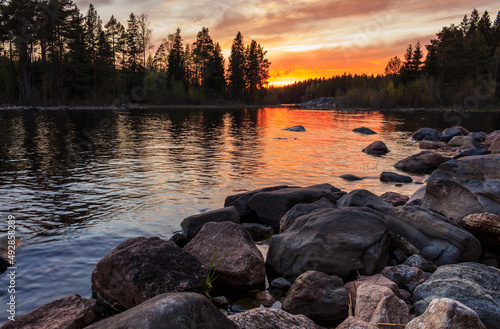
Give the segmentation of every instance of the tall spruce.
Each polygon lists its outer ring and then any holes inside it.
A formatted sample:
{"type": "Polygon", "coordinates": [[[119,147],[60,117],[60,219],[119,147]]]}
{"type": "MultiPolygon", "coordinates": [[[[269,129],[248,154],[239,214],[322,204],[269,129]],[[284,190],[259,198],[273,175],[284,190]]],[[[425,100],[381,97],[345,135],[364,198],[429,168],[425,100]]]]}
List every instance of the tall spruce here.
{"type": "Polygon", "coordinates": [[[171,83],[175,82],[183,84],[187,83],[186,82],[186,61],[181,32],[180,28],[177,28],[174,38],[173,42],[172,47],[168,55],[168,69],[167,73],[168,79],[171,83]]]}
{"type": "Polygon", "coordinates": [[[231,52],[229,57],[228,76],[228,86],[231,99],[238,99],[244,96],[246,91],[245,74],[246,59],[245,52],[245,46],[243,40],[243,35],[239,31],[232,43],[231,52]]]}

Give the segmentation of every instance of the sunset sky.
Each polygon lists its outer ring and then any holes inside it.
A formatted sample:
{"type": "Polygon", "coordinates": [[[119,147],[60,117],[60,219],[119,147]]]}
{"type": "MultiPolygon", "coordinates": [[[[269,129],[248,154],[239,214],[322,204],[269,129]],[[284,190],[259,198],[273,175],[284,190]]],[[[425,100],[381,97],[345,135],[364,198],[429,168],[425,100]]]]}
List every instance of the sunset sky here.
{"type": "Polygon", "coordinates": [[[304,0],[271,1],[257,0],[221,0],[217,1],[145,0],[141,1],[123,0],[75,0],[81,11],[85,13],[90,3],[94,5],[105,24],[113,13],[124,26],[130,12],[148,14],[153,32],[153,44],[156,49],[166,35],[174,32],[177,27],[181,28],[184,42],[193,42],[198,31],[204,26],[209,28],[212,38],[221,43],[226,59],[237,31],[241,31],[247,44],[254,38],[268,51],[267,57],[272,61],[270,84],[280,85],[315,77],[328,77],[346,72],[374,74],[383,72],[389,58],[397,55],[401,57],[406,46],[419,40],[423,44],[427,44],[443,26],[460,23],[464,15],[477,8],[481,14],[487,9],[493,22],[499,9],[497,1],[487,0],[473,1],[453,0],[393,0],[389,1],[345,0],[326,1],[304,0]]]}

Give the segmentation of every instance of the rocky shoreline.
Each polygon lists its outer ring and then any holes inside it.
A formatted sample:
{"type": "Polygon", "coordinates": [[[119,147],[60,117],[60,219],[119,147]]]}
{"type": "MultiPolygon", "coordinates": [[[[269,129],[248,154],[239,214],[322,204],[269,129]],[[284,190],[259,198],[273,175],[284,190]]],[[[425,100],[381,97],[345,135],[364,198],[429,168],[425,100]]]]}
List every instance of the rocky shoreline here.
{"type": "MultiPolygon", "coordinates": [[[[136,237],[123,242],[97,263],[91,277],[94,299],[72,295],[46,304],[5,324],[0,328],[232,328],[249,329],[302,328],[373,329],[377,328],[436,329],[497,329],[500,325],[500,131],[489,133],[468,132],[464,127],[453,127],[441,132],[428,128],[420,129],[411,137],[425,150],[400,161],[394,166],[401,171],[429,175],[426,183],[411,197],[391,192],[378,196],[366,190],[355,190],[347,193],[329,184],[320,184],[307,187],[275,186],[228,196],[222,208],[185,218],[181,224],[184,234],[175,234],[168,242],[159,238],[136,237]],[[268,254],[263,254],[256,244],[268,243],[268,254]]],[[[384,171],[379,178],[384,182],[411,183],[407,176],[384,171]]],[[[377,142],[362,151],[377,157],[390,151],[382,142],[377,142]]],[[[346,179],[355,180],[350,174],[346,179]]]]}

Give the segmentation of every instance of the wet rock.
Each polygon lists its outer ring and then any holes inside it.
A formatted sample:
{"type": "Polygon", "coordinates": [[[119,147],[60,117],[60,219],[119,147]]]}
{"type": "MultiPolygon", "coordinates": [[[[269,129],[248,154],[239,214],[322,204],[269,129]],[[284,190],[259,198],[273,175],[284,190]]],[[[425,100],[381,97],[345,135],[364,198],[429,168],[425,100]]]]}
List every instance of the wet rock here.
{"type": "Polygon", "coordinates": [[[464,149],[472,149],[478,147],[479,145],[472,137],[466,136],[458,136],[454,137],[449,141],[447,145],[450,147],[460,147],[464,149]]]}
{"type": "Polygon", "coordinates": [[[409,198],[408,196],[399,194],[400,193],[392,192],[386,192],[380,196],[383,200],[395,207],[404,205],[408,202],[409,198]]]}
{"type": "Polygon", "coordinates": [[[450,298],[462,303],[476,312],[487,329],[497,329],[500,322],[500,270],[486,265],[475,263],[463,263],[461,264],[446,265],[438,268],[427,281],[416,288],[414,292],[414,310],[419,315],[423,313],[432,300],[442,298],[450,298]]]}
{"type": "Polygon", "coordinates": [[[314,271],[308,271],[299,276],[295,281],[282,305],[283,310],[293,314],[301,314],[305,315],[316,323],[326,327],[332,327],[339,324],[348,317],[348,310],[349,300],[347,292],[341,279],[336,276],[329,276],[325,273],[314,271]]]}
{"type": "Polygon", "coordinates": [[[357,128],[353,129],[353,132],[356,132],[362,134],[369,135],[378,134],[378,133],[369,128],[363,127],[359,127],[361,128],[357,128]]]}
{"type": "Polygon", "coordinates": [[[460,126],[456,126],[446,129],[442,132],[441,141],[446,142],[448,142],[457,136],[467,136],[470,132],[466,129],[460,126]]]}
{"type": "Polygon", "coordinates": [[[437,265],[456,263],[467,261],[477,261],[481,253],[481,249],[479,241],[471,234],[462,229],[457,223],[445,217],[424,208],[413,206],[393,207],[379,197],[368,191],[364,190],[354,190],[340,199],[338,202],[338,207],[356,206],[372,208],[383,215],[384,220],[388,223],[389,231],[393,234],[403,237],[418,249],[420,254],[437,265]]]}
{"type": "Polygon", "coordinates": [[[415,254],[411,256],[404,262],[404,265],[412,267],[417,268],[425,272],[429,272],[430,273],[434,272],[437,268],[438,267],[420,255],[416,254],[415,254]]]}
{"type": "Polygon", "coordinates": [[[483,249],[499,254],[500,254],[500,216],[495,214],[489,213],[485,213],[469,214],[463,218],[460,222],[461,225],[465,227],[468,231],[472,232],[481,242],[483,249]]]}
{"type": "Polygon", "coordinates": [[[214,283],[219,288],[243,291],[255,289],[263,289],[265,286],[265,273],[264,258],[247,231],[239,225],[231,222],[223,222],[219,223],[206,223],[201,230],[193,240],[185,246],[184,250],[194,256],[209,269],[215,251],[215,262],[220,263],[216,271],[217,278],[214,283]]]}
{"type": "Polygon", "coordinates": [[[200,294],[187,293],[169,293],[160,295],[122,313],[118,314],[96,323],[85,329],[121,329],[144,328],[185,329],[197,328],[214,329],[237,329],[238,327],[218,310],[206,297],[200,294]]]}
{"type": "Polygon", "coordinates": [[[328,184],[321,184],[303,188],[290,188],[277,190],[269,192],[260,192],[252,196],[248,202],[249,208],[256,213],[259,219],[264,223],[278,228],[280,225],[280,221],[284,214],[295,205],[301,203],[310,203],[326,198],[332,202],[335,202],[340,196],[333,194],[342,191],[328,184]]]}
{"type": "Polygon", "coordinates": [[[380,274],[362,278],[346,283],[344,286],[350,297],[352,301],[353,306],[357,305],[356,304],[356,300],[357,290],[362,284],[373,285],[379,285],[388,288],[393,291],[396,296],[400,297],[400,290],[397,284],[380,274]]]}
{"type": "Polygon", "coordinates": [[[394,167],[400,170],[407,172],[420,174],[429,173],[433,171],[439,167],[443,163],[447,161],[447,159],[438,153],[434,153],[430,151],[423,151],[419,153],[406,158],[402,160],[397,162],[394,167]]]}
{"type": "Polygon", "coordinates": [[[223,222],[228,221],[236,223],[240,223],[240,216],[238,210],[232,206],[228,206],[228,207],[190,216],[186,218],[181,222],[181,226],[186,236],[189,240],[193,239],[196,235],[206,223],[211,222],[223,222]]]}
{"type": "Polygon", "coordinates": [[[224,207],[234,206],[238,210],[240,217],[241,222],[258,222],[257,214],[248,207],[248,202],[252,196],[258,193],[263,192],[269,192],[287,188],[290,186],[272,186],[274,187],[269,187],[255,190],[247,192],[237,194],[226,197],[224,207]]]}
{"type": "Polygon", "coordinates": [[[341,178],[348,181],[356,181],[363,180],[363,178],[350,174],[346,174],[339,176],[341,178]]]}
{"type": "Polygon", "coordinates": [[[411,138],[416,141],[428,140],[433,141],[439,141],[442,135],[441,132],[431,128],[422,128],[413,134],[411,138]]]}
{"type": "Polygon", "coordinates": [[[369,323],[358,318],[359,317],[350,316],[335,329],[379,329],[379,327],[375,325],[369,323]]]}
{"type": "Polygon", "coordinates": [[[187,291],[198,292],[203,291],[207,270],[197,259],[186,252],[171,241],[165,241],[157,237],[149,238],[140,237],[127,240],[116,247],[113,251],[98,262],[92,273],[92,288],[98,295],[110,304],[114,304],[121,308],[128,309],[156,296],[168,292],[183,292],[187,291]]]}
{"type": "Polygon", "coordinates": [[[466,150],[462,152],[461,152],[453,157],[453,159],[458,159],[463,157],[470,156],[486,155],[491,153],[491,152],[485,149],[477,148],[474,148],[466,150]]]}
{"type": "Polygon", "coordinates": [[[242,313],[229,316],[229,319],[235,323],[239,329],[312,329],[316,329],[314,322],[305,316],[301,315],[293,315],[284,311],[276,309],[253,309],[242,313]]]}
{"type": "Polygon", "coordinates": [[[467,215],[473,213],[477,213],[488,212],[500,215],[500,177],[498,174],[500,171],[500,154],[490,154],[490,155],[467,157],[450,161],[444,164],[430,176],[427,182],[426,192],[421,205],[431,210],[439,213],[458,222],[467,215]]]}
{"type": "Polygon", "coordinates": [[[455,300],[447,298],[440,299],[434,299],[430,304],[424,314],[412,320],[404,329],[486,329],[476,312],[463,304],[455,300]]]}
{"type": "Polygon", "coordinates": [[[421,203],[424,196],[425,196],[426,186],[422,186],[411,196],[406,204],[408,206],[421,206],[421,203]]]}
{"type": "Polygon", "coordinates": [[[252,238],[255,242],[264,241],[269,241],[273,234],[274,234],[274,230],[273,227],[265,225],[254,223],[244,223],[240,225],[250,234],[252,238]]]}
{"type": "Polygon", "coordinates": [[[396,283],[400,288],[408,290],[411,292],[414,291],[415,287],[426,281],[430,275],[417,268],[404,265],[398,265],[396,266],[391,266],[384,268],[381,274],[390,280],[396,283]]]}
{"type": "Polygon", "coordinates": [[[423,141],[419,142],[419,148],[422,149],[437,149],[444,148],[448,145],[447,144],[443,142],[433,141],[423,141]]]}
{"type": "Polygon", "coordinates": [[[304,132],[307,130],[301,125],[296,125],[298,126],[289,127],[282,129],[286,131],[297,132],[304,132]]]}
{"type": "Polygon", "coordinates": [[[365,153],[372,155],[382,155],[390,152],[390,151],[384,143],[380,141],[375,141],[377,142],[374,142],[362,150],[365,153]]]}
{"type": "Polygon", "coordinates": [[[404,175],[400,175],[395,173],[389,172],[382,172],[382,174],[380,176],[380,181],[385,182],[392,182],[409,183],[413,182],[413,180],[410,176],[404,175]]]}
{"type": "Polygon", "coordinates": [[[257,293],[255,297],[257,301],[261,303],[262,305],[266,307],[270,307],[275,303],[275,299],[274,298],[269,292],[265,291],[261,291],[257,293]]]}
{"type": "Polygon", "coordinates": [[[96,311],[96,301],[93,299],[86,299],[77,294],[75,294],[47,303],[24,315],[15,318],[15,321],[9,321],[0,327],[3,329],[40,329],[47,328],[70,329],[84,328],[99,320],[96,311]]]}
{"type": "MultiPolygon", "coordinates": [[[[378,285],[362,284],[357,290],[356,304],[355,311],[355,315],[362,320],[375,325],[379,323],[406,324],[410,321],[409,308],[406,303],[397,297],[391,289],[378,285]]],[[[378,326],[381,328],[385,328],[388,326],[378,326]]]]}
{"type": "Polygon", "coordinates": [[[387,226],[382,216],[369,208],[349,207],[341,209],[319,209],[298,218],[288,230],[271,238],[266,264],[283,277],[293,280],[301,274],[309,270],[320,271],[330,275],[337,275],[343,278],[353,275],[358,271],[363,274],[371,275],[378,269],[384,266],[388,261],[387,249],[389,244],[387,226]]]}
{"type": "Polygon", "coordinates": [[[280,221],[280,233],[282,233],[288,229],[293,224],[296,219],[301,216],[306,215],[317,209],[333,208],[337,207],[327,199],[323,198],[324,199],[311,203],[305,204],[301,203],[294,206],[288,211],[285,214],[280,221]]]}

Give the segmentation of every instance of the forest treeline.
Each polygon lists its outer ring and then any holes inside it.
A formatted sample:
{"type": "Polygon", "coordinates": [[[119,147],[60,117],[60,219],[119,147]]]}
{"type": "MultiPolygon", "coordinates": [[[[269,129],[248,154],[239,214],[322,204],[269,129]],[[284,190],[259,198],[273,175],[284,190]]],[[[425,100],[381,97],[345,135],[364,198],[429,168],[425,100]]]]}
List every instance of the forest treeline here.
{"type": "Polygon", "coordinates": [[[113,16],[105,24],[92,4],[84,15],[72,0],[10,0],[0,2],[0,104],[26,104],[41,105],[76,104],[108,104],[118,105],[133,102],[141,103],[179,104],[218,103],[226,101],[254,103],[260,101],[265,97],[270,64],[262,47],[254,39],[246,46],[242,35],[239,31],[233,41],[227,65],[220,44],[212,39],[207,28],[203,27],[192,44],[184,44],[180,29],[164,38],[155,51],[151,44],[152,30],[146,14],[136,15],[132,13],[126,23],[122,24],[113,16]]]}
{"type": "Polygon", "coordinates": [[[469,15],[465,15],[461,23],[443,28],[426,48],[427,52],[425,56],[420,42],[408,46],[402,59],[396,56],[390,59],[383,75],[356,75],[346,74],[328,78],[312,79],[279,88],[270,88],[267,98],[269,102],[287,104],[298,103],[325,96],[336,96],[343,107],[395,108],[400,107],[453,107],[467,110],[494,106],[500,104],[500,11],[493,23],[487,10],[481,16],[476,9],[469,15]]]}

